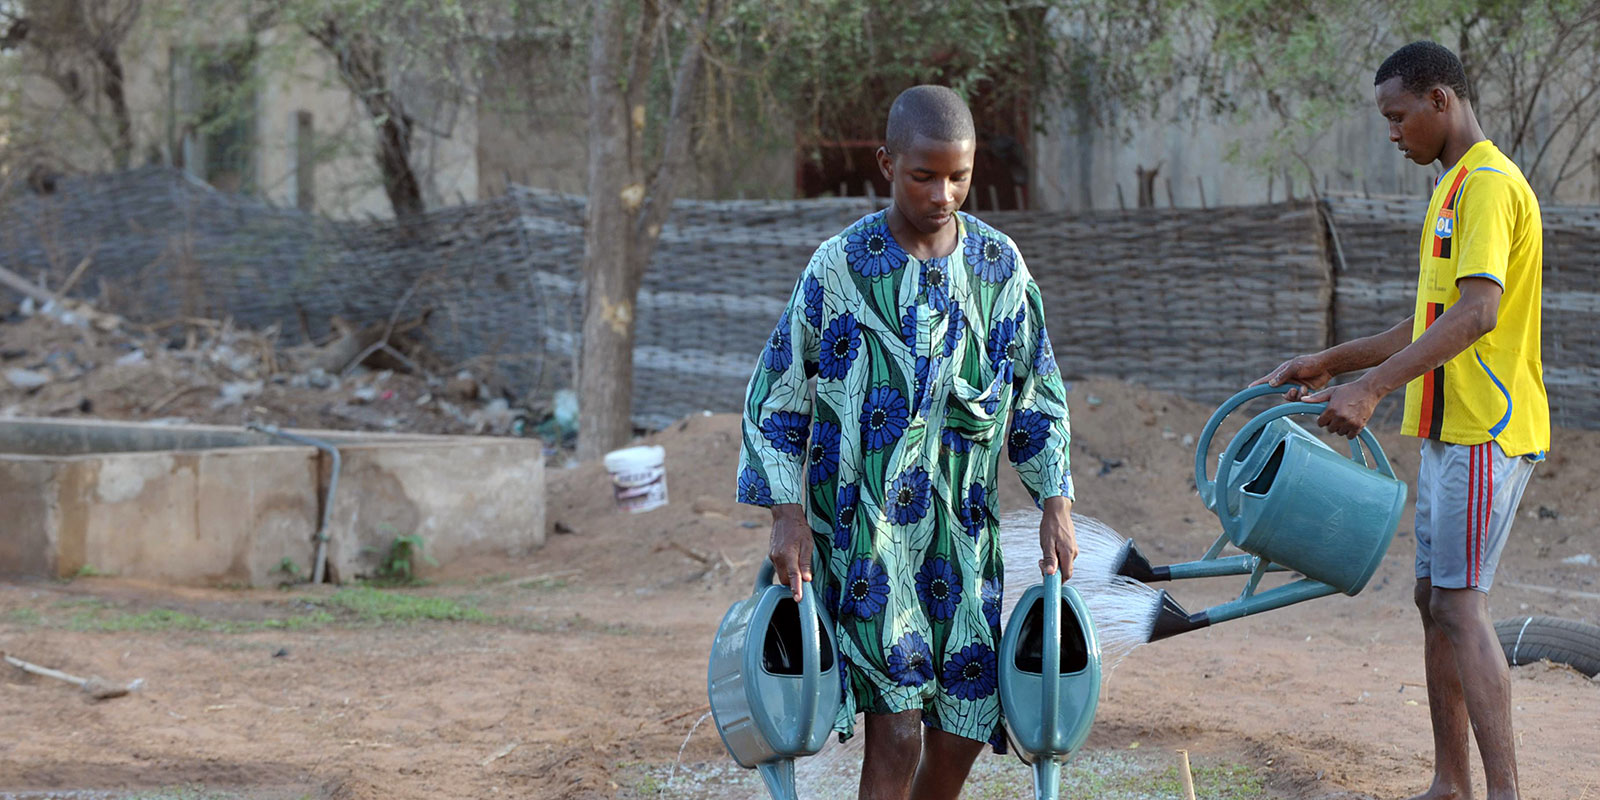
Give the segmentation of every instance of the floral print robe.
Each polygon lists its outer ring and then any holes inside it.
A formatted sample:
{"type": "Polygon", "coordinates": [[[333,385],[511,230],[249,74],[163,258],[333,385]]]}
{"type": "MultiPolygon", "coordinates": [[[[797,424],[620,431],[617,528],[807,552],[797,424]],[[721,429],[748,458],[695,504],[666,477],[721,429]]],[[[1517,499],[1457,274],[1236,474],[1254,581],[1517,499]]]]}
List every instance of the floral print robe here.
{"type": "Polygon", "coordinates": [[[834,726],[843,739],[852,734],[855,714],[923,710],[925,724],[1004,749],[996,676],[1003,572],[995,511],[998,461],[1002,443],[1034,500],[1073,493],[1067,452],[1070,438],[1065,392],[1046,330],[1040,294],[1012,240],[968,214],[957,214],[958,246],[949,256],[922,261],[909,257],[888,231],[886,211],[866,216],[817,248],[771,335],[747,388],[737,500],[757,505],[804,504],[814,537],[814,580],[835,623],[845,699],[834,726]]]}

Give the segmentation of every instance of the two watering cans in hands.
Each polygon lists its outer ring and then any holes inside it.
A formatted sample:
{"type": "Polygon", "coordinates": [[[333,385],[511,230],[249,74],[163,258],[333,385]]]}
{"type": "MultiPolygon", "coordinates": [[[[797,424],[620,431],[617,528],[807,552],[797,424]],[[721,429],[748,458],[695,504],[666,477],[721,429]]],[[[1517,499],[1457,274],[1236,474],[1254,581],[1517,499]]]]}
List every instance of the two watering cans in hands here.
{"type": "MultiPolygon", "coordinates": [[[[708,694],[716,727],[728,752],[742,767],[758,769],[773,800],[796,800],[794,759],[818,753],[831,731],[843,690],[832,623],[818,608],[809,582],[796,604],[788,587],[772,583],[774,568],[764,561],[751,596],[734,604],[725,616],[714,639],[708,672],[708,694]]],[[[1025,591],[1003,632],[998,658],[998,689],[1012,749],[1033,768],[1037,800],[1057,798],[1061,763],[1084,743],[1096,712],[1101,681],[1100,646],[1084,600],[1056,574],[1025,591]]]]}
{"type": "Polygon", "coordinates": [[[1214,481],[1206,479],[1206,463],[1213,437],[1224,418],[1251,399],[1284,392],[1287,388],[1261,385],[1241,391],[1220,406],[1207,421],[1195,449],[1195,482],[1203,502],[1219,519],[1224,530],[1200,560],[1154,567],[1130,540],[1125,543],[1118,573],[1142,582],[1231,575],[1250,575],[1238,599],[1190,614],[1163,590],[1150,641],[1154,641],[1221,622],[1336,593],[1354,596],[1362,590],[1377,568],[1393,538],[1406,501],[1407,488],[1395,475],[1376,438],[1365,427],[1350,443],[1350,457],[1343,456],[1287,417],[1299,414],[1321,414],[1326,403],[1291,402],[1263,411],[1244,425],[1222,452],[1214,481]],[[1264,573],[1291,570],[1305,577],[1260,593],[1255,592],[1264,573]],[[1230,542],[1245,554],[1221,557],[1221,550],[1230,542]]]}
{"type": "MultiPolygon", "coordinates": [[[[1211,442],[1224,418],[1249,400],[1285,390],[1263,385],[1240,392],[1215,411],[1202,431],[1195,457],[1196,485],[1207,508],[1217,514],[1224,531],[1200,560],[1154,567],[1131,541],[1125,542],[1118,573],[1144,582],[1225,575],[1250,575],[1240,598],[1191,615],[1163,591],[1151,641],[1336,592],[1354,596],[1367,584],[1391,542],[1406,500],[1406,485],[1396,478],[1375,436],[1363,429],[1347,459],[1287,418],[1295,414],[1321,414],[1325,404],[1286,403],[1249,420],[1224,449],[1214,481],[1205,476],[1211,442]],[[1257,594],[1256,589],[1265,572],[1290,570],[1305,577],[1257,594]],[[1229,541],[1245,554],[1220,557],[1229,541]]],[[[797,604],[788,587],[773,584],[774,569],[768,561],[759,571],[753,595],[731,606],[716,634],[707,673],[711,710],[727,750],[742,767],[758,769],[774,800],[796,800],[794,759],[818,753],[831,730],[843,692],[832,622],[818,607],[810,583],[797,604]]],[[[1093,622],[1079,593],[1062,584],[1059,573],[1025,591],[1005,627],[998,656],[1000,699],[1012,748],[1034,769],[1036,799],[1056,799],[1061,763],[1084,743],[1096,711],[1101,680],[1100,647],[1093,622]]]]}

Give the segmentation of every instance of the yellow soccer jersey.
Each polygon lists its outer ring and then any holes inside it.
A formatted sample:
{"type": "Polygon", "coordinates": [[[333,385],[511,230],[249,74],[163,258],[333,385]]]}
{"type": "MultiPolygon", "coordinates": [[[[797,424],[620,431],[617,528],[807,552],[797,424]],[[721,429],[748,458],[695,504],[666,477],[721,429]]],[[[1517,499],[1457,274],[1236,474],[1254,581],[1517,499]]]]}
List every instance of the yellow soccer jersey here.
{"type": "Polygon", "coordinates": [[[1466,278],[1488,278],[1503,287],[1496,327],[1446,364],[1410,382],[1405,389],[1404,433],[1466,446],[1496,440],[1508,455],[1542,457],[1549,446],[1549,413],[1541,360],[1542,221],[1537,199],[1519,168],[1486,139],[1472,146],[1454,167],[1441,176],[1434,190],[1420,246],[1420,274],[1415,305],[1413,342],[1460,298],[1457,281],[1466,278]]]}

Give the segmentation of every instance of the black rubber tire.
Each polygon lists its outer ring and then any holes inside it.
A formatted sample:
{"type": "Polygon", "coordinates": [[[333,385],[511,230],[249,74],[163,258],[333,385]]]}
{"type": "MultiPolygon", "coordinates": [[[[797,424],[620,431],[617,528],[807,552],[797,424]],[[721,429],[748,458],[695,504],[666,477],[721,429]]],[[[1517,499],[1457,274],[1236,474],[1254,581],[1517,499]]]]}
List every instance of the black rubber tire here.
{"type": "Polygon", "coordinates": [[[1538,662],[1542,659],[1571,666],[1590,678],[1600,672],[1600,627],[1577,621],[1545,616],[1520,616],[1495,622],[1495,630],[1509,665],[1514,666],[1538,662]]]}

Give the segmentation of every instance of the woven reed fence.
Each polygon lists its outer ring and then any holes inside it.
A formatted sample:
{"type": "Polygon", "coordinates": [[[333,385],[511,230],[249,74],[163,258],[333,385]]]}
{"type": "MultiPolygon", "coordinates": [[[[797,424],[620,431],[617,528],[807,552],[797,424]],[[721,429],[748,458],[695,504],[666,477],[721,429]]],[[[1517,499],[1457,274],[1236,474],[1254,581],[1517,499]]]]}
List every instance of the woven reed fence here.
{"type": "MultiPolygon", "coordinates": [[[[52,195],[19,195],[0,210],[0,262],[25,274],[49,273],[57,281],[86,257],[93,259],[88,285],[110,309],[146,323],[189,315],[228,317],[251,326],[278,325],[288,341],[325,335],[333,315],[359,324],[431,308],[429,333],[434,351],[449,363],[491,373],[536,407],[575,382],[581,307],[583,199],[520,187],[489,201],[432,212],[413,222],[335,222],[214,191],[171,171],[146,169],[65,180],[52,195]]],[[[1320,209],[1312,203],[1125,213],[998,212],[984,218],[1015,238],[1044,293],[1052,337],[1065,375],[1121,377],[1207,401],[1219,400],[1289,355],[1372,330],[1409,312],[1410,285],[1392,298],[1389,283],[1414,281],[1415,209],[1339,197],[1320,209]]],[[[653,428],[699,410],[737,411],[756,358],[813,248],[870,209],[861,199],[786,201],[679,201],[665,230],[636,308],[635,422],[653,428]]],[[[1596,212],[1588,211],[1588,225],[1562,222],[1547,239],[1547,360],[1566,425],[1593,419],[1562,392],[1600,386],[1600,360],[1577,312],[1553,326],[1551,308],[1591,302],[1579,289],[1582,274],[1600,274],[1600,264],[1559,262],[1550,255],[1600,241],[1596,212]]]]}
{"type": "MultiPolygon", "coordinates": [[[[1554,425],[1600,429],[1600,301],[1600,207],[1548,206],[1541,208],[1544,225],[1544,260],[1542,330],[1544,374],[1554,425]]],[[[1340,342],[1383,330],[1412,314],[1417,278],[1417,263],[1425,206],[1420,198],[1332,196],[1324,200],[1328,215],[1335,283],[1334,330],[1340,342]]]]}

